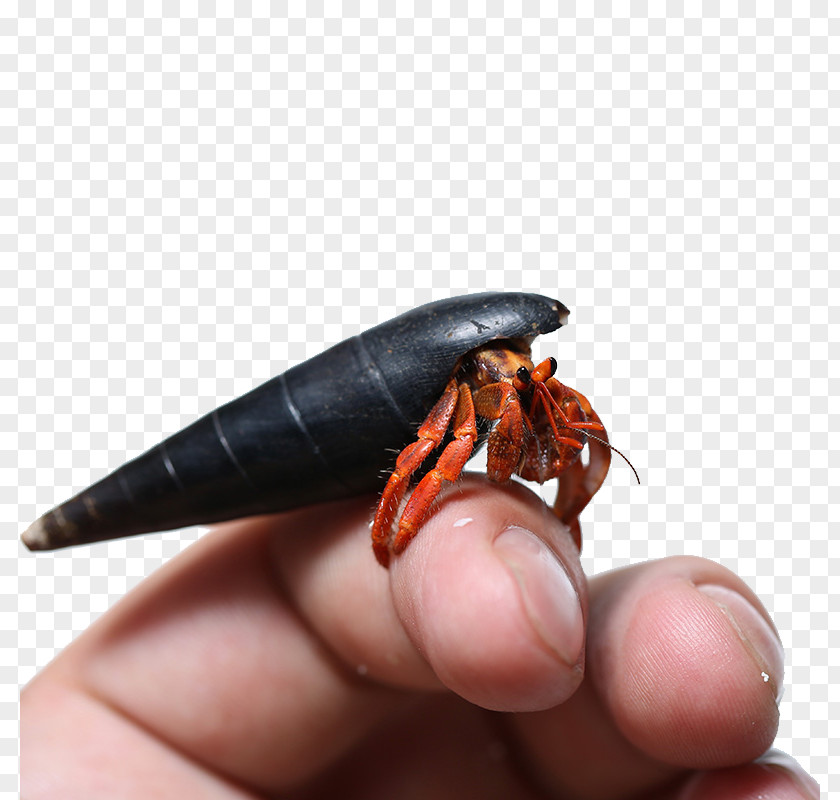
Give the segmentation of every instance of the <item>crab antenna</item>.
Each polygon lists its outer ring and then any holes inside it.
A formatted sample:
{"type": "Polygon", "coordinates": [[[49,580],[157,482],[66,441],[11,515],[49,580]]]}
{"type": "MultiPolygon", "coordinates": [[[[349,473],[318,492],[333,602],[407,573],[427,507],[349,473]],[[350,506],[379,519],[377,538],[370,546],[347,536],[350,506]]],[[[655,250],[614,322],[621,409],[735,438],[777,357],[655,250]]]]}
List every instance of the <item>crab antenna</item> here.
{"type": "Polygon", "coordinates": [[[637,471],[633,465],[625,455],[617,448],[612,445],[607,441],[600,438],[582,429],[576,429],[587,437],[592,439],[604,445],[619,455],[630,467],[639,485],[641,485],[641,481],[637,471]]]}
{"type": "MultiPolygon", "coordinates": [[[[565,437],[561,437],[554,419],[551,413],[551,409],[544,393],[540,395],[540,398],[556,440],[562,440],[565,442],[571,441],[565,437]]],[[[583,445],[579,443],[575,445],[579,450],[583,450],[583,445]]],[[[568,426],[562,426],[564,430],[580,430],[566,427],[568,426]]],[[[547,398],[553,402],[553,398],[549,394],[547,398]]],[[[553,403],[556,409],[558,404],[553,403]]]]}
{"type": "MultiPolygon", "coordinates": [[[[556,437],[559,438],[559,434],[550,410],[549,404],[565,418],[565,417],[556,400],[548,389],[543,381],[535,382],[535,390],[529,415],[533,415],[537,404],[537,398],[541,400],[550,424],[556,437]]],[[[641,481],[636,469],[626,456],[618,449],[605,440],[591,433],[585,429],[575,427],[570,429],[581,433],[588,438],[593,439],[618,454],[630,467],[639,485],[641,485],[641,481]]],[[[556,369],[556,361],[551,357],[552,375],[556,369]]]]}

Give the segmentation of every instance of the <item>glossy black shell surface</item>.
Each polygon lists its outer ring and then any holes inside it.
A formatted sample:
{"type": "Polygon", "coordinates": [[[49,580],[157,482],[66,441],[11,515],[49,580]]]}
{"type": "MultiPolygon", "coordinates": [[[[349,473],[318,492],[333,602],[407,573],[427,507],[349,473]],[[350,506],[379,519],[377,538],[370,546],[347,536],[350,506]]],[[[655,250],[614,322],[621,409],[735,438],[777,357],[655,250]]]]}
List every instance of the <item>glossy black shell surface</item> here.
{"type": "Polygon", "coordinates": [[[569,311],[559,302],[539,295],[522,293],[485,293],[455,297],[423,305],[340,343],[206,415],[41,518],[44,549],[273,512],[379,490],[383,486],[398,451],[416,436],[417,427],[441,394],[460,358],[470,350],[496,338],[535,337],[555,330],[565,323],[569,311]]]}

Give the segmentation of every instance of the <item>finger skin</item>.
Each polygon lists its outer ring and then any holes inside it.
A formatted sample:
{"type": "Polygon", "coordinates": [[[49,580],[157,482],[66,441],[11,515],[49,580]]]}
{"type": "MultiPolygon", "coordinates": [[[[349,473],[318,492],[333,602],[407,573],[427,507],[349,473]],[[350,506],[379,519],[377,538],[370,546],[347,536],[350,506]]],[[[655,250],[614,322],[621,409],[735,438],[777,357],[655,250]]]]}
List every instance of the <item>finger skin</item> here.
{"type": "Polygon", "coordinates": [[[485,800],[545,800],[545,796],[518,772],[507,743],[492,720],[502,715],[481,709],[450,694],[434,694],[395,715],[374,739],[364,741],[316,780],[288,796],[283,800],[320,800],[324,798],[341,798],[345,800],[427,800],[462,800],[467,797],[485,800]]]}
{"type": "Polygon", "coordinates": [[[336,539],[331,525],[314,520],[304,539],[300,537],[275,538],[273,559],[282,585],[287,586],[297,608],[320,637],[346,661],[368,677],[403,689],[450,690],[487,709],[524,711],[553,706],[572,694],[582,680],[585,580],[569,532],[533,493],[521,486],[499,487],[482,478],[470,475],[447,491],[408,550],[394,559],[388,572],[371,562],[369,551],[348,537],[336,539]],[[543,597],[532,591],[534,603],[544,602],[548,616],[562,611],[552,632],[569,655],[566,660],[548,645],[534,625],[535,608],[525,605],[522,592],[522,569],[518,577],[500,554],[496,541],[513,527],[530,530],[551,554],[547,560],[569,578],[570,590],[566,597],[543,597]]]}
{"type": "Polygon", "coordinates": [[[557,706],[573,694],[583,679],[586,591],[577,551],[567,528],[561,524],[531,492],[515,483],[488,493],[486,482],[463,483],[425,528],[424,539],[393,566],[392,584],[395,607],[411,639],[428,660],[445,686],[469,701],[488,709],[506,711],[533,711],[557,706]]]}
{"type": "Polygon", "coordinates": [[[595,800],[606,796],[632,800],[819,800],[819,786],[791,758],[775,753],[773,764],[765,764],[763,757],[754,763],[701,773],[682,773],[653,784],[640,792],[631,772],[626,774],[605,755],[598,761],[600,772],[615,772],[618,779],[626,778],[626,788],[610,795],[603,794],[597,780],[574,791],[551,789],[536,776],[527,772],[511,738],[499,734],[503,726],[492,722],[506,720],[509,714],[491,714],[466,703],[446,702],[456,699],[451,696],[422,703],[394,720],[377,741],[364,741],[315,781],[288,796],[285,800],[318,800],[324,797],[340,797],[350,800],[376,800],[395,797],[458,800],[465,797],[493,800],[497,798],[524,800],[544,798],[595,800]]]}
{"type": "Polygon", "coordinates": [[[819,800],[820,788],[817,783],[792,757],[773,749],[752,763],[710,772],[699,773],[691,777],[672,796],[674,800],[745,800],[753,798],[765,798],[769,800],[819,800]]]}
{"type": "Polygon", "coordinates": [[[72,686],[65,686],[58,680],[42,682],[36,691],[24,691],[21,700],[20,788],[22,800],[110,800],[114,798],[201,798],[205,800],[257,800],[255,795],[200,767],[103,703],[72,686]]]}
{"type": "Polygon", "coordinates": [[[604,800],[652,791],[692,769],[714,769],[748,762],[769,748],[778,726],[776,694],[782,680],[782,665],[778,660],[766,669],[773,679],[765,681],[756,660],[714,600],[697,587],[711,585],[732,588],[770,623],[758,600],[743,582],[720,565],[697,558],[672,558],[605,573],[591,582],[587,674],[582,688],[560,708],[512,720],[531,762],[552,790],[604,800]]]}
{"type": "MultiPolygon", "coordinates": [[[[540,638],[523,605],[516,580],[495,554],[492,540],[510,524],[534,528],[547,525],[558,549],[573,550],[562,541],[569,535],[528,491],[499,492],[483,480],[472,494],[468,479],[456,499],[433,517],[415,545],[387,571],[371,555],[368,528],[371,500],[357,500],[224,526],[204,538],[138,588],[40,674],[25,691],[40,715],[46,707],[37,701],[57,683],[96,700],[194,762],[247,790],[277,792],[311,778],[368,735],[389,715],[411,700],[406,690],[441,692],[446,684],[488,704],[507,708],[547,707],[566,698],[582,680],[579,662],[562,663],[540,638]],[[458,547],[443,558],[422,553],[422,539],[450,538],[459,531],[458,547]],[[462,604],[454,615],[445,604],[434,606],[436,596],[462,604]],[[465,513],[472,516],[471,526],[454,525],[465,513]],[[488,569],[469,570],[474,561],[488,569]]],[[[579,564],[567,568],[584,591],[579,564]]],[[[570,600],[582,615],[575,591],[570,600]]]]}
{"type": "MultiPolygon", "coordinates": [[[[37,695],[57,682],[97,700],[187,758],[235,784],[258,791],[277,791],[310,777],[366,733],[400,700],[393,691],[374,685],[347,669],[304,623],[279,592],[270,567],[268,543],[278,524],[276,519],[230,525],[208,535],[141,585],[72,645],[31,683],[25,693],[37,695]]],[[[67,759],[72,760],[73,740],[68,738],[67,759]]]]}
{"type": "MultiPolygon", "coordinates": [[[[396,785],[410,797],[433,785],[437,797],[462,797],[471,785],[484,797],[540,797],[538,786],[593,800],[639,796],[676,800],[686,780],[718,789],[720,798],[740,800],[752,764],[692,775],[688,767],[751,759],[772,737],[776,718],[766,710],[767,684],[754,693],[750,682],[742,705],[757,725],[728,738],[719,713],[673,714],[673,695],[657,692],[666,678],[638,659],[655,644],[661,668],[670,642],[693,643],[701,667],[710,652],[734,654],[735,687],[744,664],[751,681],[756,665],[731,642],[708,595],[698,599],[700,624],[685,638],[671,637],[673,620],[693,620],[683,593],[699,580],[735,587],[759,604],[739,580],[717,565],[695,559],[673,559],[611,573],[595,579],[588,642],[587,677],[576,692],[584,653],[573,663],[560,657],[533,616],[547,608],[524,600],[521,592],[534,590],[515,562],[494,556],[509,526],[527,527],[545,542],[571,582],[586,620],[587,594],[569,535],[526,490],[514,486],[500,492],[478,478],[450,488],[411,547],[384,571],[370,554],[368,523],[375,500],[355,500],[221,527],[154,575],[69,648],[24,691],[21,708],[22,760],[32,788],[50,787],[41,797],[72,796],[72,787],[83,787],[79,797],[148,796],[243,798],[281,791],[295,797],[384,797],[396,785]],[[443,690],[448,686],[489,708],[547,709],[527,714],[492,713],[443,690]],[[628,674],[646,675],[653,692],[642,681],[622,682],[628,674]],[[679,615],[662,614],[674,601],[674,586],[679,615]]],[[[778,768],[763,785],[771,797],[791,797],[788,773],[778,768]]],[[[721,699],[700,671],[694,692],[721,699]]]]}

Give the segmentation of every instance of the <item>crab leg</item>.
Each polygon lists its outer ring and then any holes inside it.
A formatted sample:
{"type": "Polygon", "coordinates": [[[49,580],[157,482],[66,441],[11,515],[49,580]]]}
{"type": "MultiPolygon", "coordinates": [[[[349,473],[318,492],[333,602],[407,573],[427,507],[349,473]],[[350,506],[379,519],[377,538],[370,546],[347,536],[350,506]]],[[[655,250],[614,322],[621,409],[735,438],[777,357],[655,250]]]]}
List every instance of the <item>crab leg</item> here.
{"type": "Polygon", "coordinates": [[[524,423],[530,425],[530,421],[523,416],[519,395],[510,383],[498,382],[483,387],[476,392],[474,398],[476,411],[483,417],[490,420],[499,419],[499,423],[495,427],[488,438],[487,451],[487,473],[489,478],[496,482],[503,482],[509,479],[519,464],[524,436],[524,423]]]}
{"type": "Polygon", "coordinates": [[[576,396],[587,418],[595,421],[603,435],[597,438],[588,436],[589,460],[585,467],[579,458],[558,476],[558,490],[553,509],[555,514],[570,528],[579,551],[581,547],[581,534],[578,516],[599,489],[606,477],[611,461],[611,451],[608,444],[608,435],[599,417],[585,397],[574,390],[566,388],[576,396]]]}
{"type": "Polygon", "coordinates": [[[447,445],[433,469],[427,473],[414,490],[402,514],[397,532],[392,543],[392,551],[397,554],[403,551],[417,532],[419,526],[425,518],[431,505],[440,492],[444,481],[456,481],[471,454],[477,438],[477,428],[471,390],[467,384],[461,384],[458,388],[458,394],[454,417],[454,440],[447,445]]]}
{"type": "Polygon", "coordinates": [[[389,543],[392,527],[398,507],[406,491],[412,475],[443,439],[458,402],[459,394],[456,382],[452,378],[443,393],[418,430],[418,439],[404,448],[398,456],[395,467],[380,498],[375,514],[372,527],[372,538],[374,552],[379,563],[387,567],[390,558],[389,543]]]}

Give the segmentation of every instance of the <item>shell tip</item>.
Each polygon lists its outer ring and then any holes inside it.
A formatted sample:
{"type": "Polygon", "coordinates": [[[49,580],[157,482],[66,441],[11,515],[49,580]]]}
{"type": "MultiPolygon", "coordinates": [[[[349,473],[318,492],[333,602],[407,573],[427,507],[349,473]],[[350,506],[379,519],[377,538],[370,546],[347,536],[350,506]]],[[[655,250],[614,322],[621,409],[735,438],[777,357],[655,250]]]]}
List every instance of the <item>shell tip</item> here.
{"type": "Polygon", "coordinates": [[[45,550],[50,549],[50,538],[42,517],[27,528],[21,536],[22,543],[31,551],[45,550]]]}

